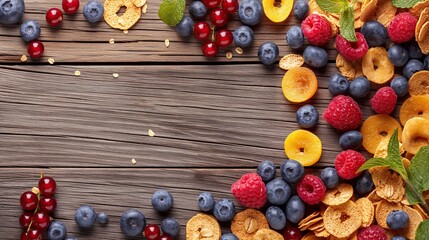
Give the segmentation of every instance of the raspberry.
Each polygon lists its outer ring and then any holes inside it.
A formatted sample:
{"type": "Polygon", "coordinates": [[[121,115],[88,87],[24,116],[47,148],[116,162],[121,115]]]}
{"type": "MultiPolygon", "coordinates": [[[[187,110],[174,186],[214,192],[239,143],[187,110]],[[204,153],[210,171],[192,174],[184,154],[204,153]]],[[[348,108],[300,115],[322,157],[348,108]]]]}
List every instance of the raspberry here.
{"type": "Polygon", "coordinates": [[[379,89],[370,101],[371,107],[374,111],[380,114],[390,114],[395,108],[397,101],[397,96],[394,90],[390,87],[386,86],[379,89]]]}
{"type": "Polygon", "coordinates": [[[238,201],[242,205],[247,208],[253,208],[257,209],[262,207],[265,205],[267,198],[266,193],[266,189],[265,185],[260,176],[256,173],[247,173],[242,176],[239,180],[232,184],[231,191],[238,201]]]}
{"type": "Polygon", "coordinates": [[[359,231],[358,238],[358,240],[387,240],[387,237],[384,230],[380,227],[376,225],[372,225],[359,231]]]}
{"type": "Polygon", "coordinates": [[[300,198],[306,203],[310,205],[318,204],[324,197],[325,195],[326,188],[322,181],[319,177],[316,176],[311,174],[307,174],[298,182],[297,187],[297,192],[300,198]]]}
{"type": "Polygon", "coordinates": [[[343,131],[347,131],[355,129],[358,127],[362,119],[362,114],[361,110],[356,102],[350,97],[342,95],[337,95],[339,96],[334,97],[323,114],[323,118],[331,125],[338,130],[343,131]]]}
{"type": "Polygon", "coordinates": [[[343,57],[349,61],[353,61],[361,59],[366,53],[368,50],[368,45],[366,40],[363,34],[356,32],[357,41],[355,42],[350,42],[339,34],[338,34],[336,38],[335,45],[338,51],[343,57]]]}
{"type": "Polygon", "coordinates": [[[408,12],[404,12],[395,16],[395,17],[390,23],[387,29],[388,31],[389,38],[390,38],[392,42],[399,44],[399,43],[403,43],[409,41],[413,39],[415,35],[415,30],[417,22],[417,19],[414,17],[408,12]]]}
{"type": "Polygon", "coordinates": [[[345,150],[347,151],[343,151],[336,156],[335,163],[335,168],[337,172],[338,175],[342,178],[348,180],[355,178],[361,174],[356,173],[359,168],[364,164],[366,160],[363,154],[354,150],[345,150]]]}
{"type": "Polygon", "coordinates": [[[326,19],[317,14],[312,14],[308,16],[307,16],[305,20],[302,22],[301,27],[304,35],[308,40],[311,44],[318,46],[324,45],[324,44],[328,43],[329,39],[330,39],[332,34],[332,30],[329,23],[328,23],[326,19]]]}

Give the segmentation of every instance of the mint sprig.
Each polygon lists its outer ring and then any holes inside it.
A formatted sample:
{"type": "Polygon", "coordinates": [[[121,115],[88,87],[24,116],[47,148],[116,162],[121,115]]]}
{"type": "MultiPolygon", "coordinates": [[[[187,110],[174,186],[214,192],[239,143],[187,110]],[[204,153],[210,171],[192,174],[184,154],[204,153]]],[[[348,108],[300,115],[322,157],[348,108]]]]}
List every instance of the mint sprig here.
{"type": "Polygon", "coordinates": [[[429,220],[424,220],[418,227],[416,231],[416,235],[415,239],[418,240],[423,240],[428,238],[429,234],[429,220]]]}
{"type": "Polygon", "coordinates": [[[163,0],[163,1],[160,6],[158,13],[158,15],[162,21],[171,27],[175,27],[182,19],[184,15],[184,13],[186,2],[185,0],[163,0]]]}
{"type": "Polygon", "coordinates": [[[356,42],[357,40],[354,25],[354,10],[353,6],[348,6],[341,12],[340,21],[340,32],[342,36],[346,39],[351,42],[356,42]]]}
{"type": "Polygon", "coordinates": [[[421,0],[392,0],[392,5],[393,5],[398,8],[410,8],[412,7],[419,2],[423,1],[421,0]]]}
{"type": "Polygon", "coordinates": [[[316,0],[316,2],[320,8],[324,11],[332,13],[336,13],[338,14],[342,12],[348,5],[348,4],[347,0],[316,0]]]}

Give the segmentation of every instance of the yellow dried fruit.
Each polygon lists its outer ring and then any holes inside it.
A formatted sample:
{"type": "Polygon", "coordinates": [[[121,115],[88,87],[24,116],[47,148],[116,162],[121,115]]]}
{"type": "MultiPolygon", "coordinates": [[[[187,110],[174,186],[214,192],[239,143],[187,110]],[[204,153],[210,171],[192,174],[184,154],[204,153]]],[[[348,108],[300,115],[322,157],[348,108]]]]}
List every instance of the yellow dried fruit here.
{"type": "Polygon", "coordinates": [[[398,129],[398,135],[399,141],[401,141],[402,131],[401,125],[393,118],[391,116],[383,114],[378,114],[371,116],[365,120],[361,128],[361,133],[363,137],[363,141],[362,144],[365,149],[369,152],[374,154],[377,147],[383,139],[390,139],[390,136],[394,133],[395,129],[398,129]]]}
{"type": "Polygon", "coordinates": [[[406,122],[404,126],[404,130],[402,134],[403,145],[406,151],[412,154],[416,154],[421,147],[429,145],[429,120],[421,117],[415,117],[410,119],[406,122]]]}
{"type": "Polygon", "coordinates": [[[374,47],[370,48],[363,58],[362,62],[362,66],[363,74],[372,82],[379,84],[385,83],[390,80],[393,76],[394,72],[394,65],[390,61],[388,57],[388,53],[384,47],[374,47]]]}
{"type": "Polygon", "coordinates": [[[423,95],[421,96],[412,96],[405,101],[404,102],[401,107],[400,110],[399,118],[402,125],[406,125],[404,124],[410,119],[414,117],[421,117],[429,120],[429,95],[423,95]]]}

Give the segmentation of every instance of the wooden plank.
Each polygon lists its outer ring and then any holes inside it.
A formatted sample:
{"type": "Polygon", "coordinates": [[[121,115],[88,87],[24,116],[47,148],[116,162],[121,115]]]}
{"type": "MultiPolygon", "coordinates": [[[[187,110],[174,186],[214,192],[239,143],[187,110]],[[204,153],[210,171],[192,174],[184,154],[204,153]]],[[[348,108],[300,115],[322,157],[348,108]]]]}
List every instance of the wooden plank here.
{"type": "MultiPolygon", "coordinates": [[[[23,19],[35,19],[40,22],[42,29],[40,40],[44,42],[46,51],[44,57],[39,60],[28,60],[37,63],[47,64],[47,58],[52,57],[58,63],[129,62],[229,62],[242,62],[257,61],[257,48],[262,42],[273,41],[279,45],[281,55],[285,55],[291,51],[286,45],[285,34],[289,26],[299,24],[294,17],[290,16],[286,22],[278,24],[273,24],[264,16],[263,22],[258,26],[254,27],[255,35],[254,47],[245,51],[245,55],[239,55],[234,52],[234,58],[228,61],[225,56],[225,50],[222,50],[217,59],[209,60],[202,56],[201,49],[201,43],[191,37],[187,39],[179,37],[173,29],[169,27],[159,19],[157,14],[161,0],[148,1],[148,12],[142,16],[141,20],[126,35],[121,31],[112,29],[104,21],[94,25],[86,22],[82,14],[82,5],[78,14],[73,16],[65,15],[62,25],[57,28],[48,27],[45,18],[45,11],[52,7],[60,7],[48,0],[35,0],[26,3],[26,12],[23,19]],[[171,44],[168,49],[164,44],[164,39],[169,39],[171,44]],[[115,39],[115,44],[108,44],[110,39],[115,39]]],[[[26,53],[26,45],[20,38],[19,25],[9,26],[0,25],[0,62],[19,63],[21,55],[26,53]]],[[[235,30],[240,24],[236,14],[228,26],[228,29],[235,30]]],[[[331,61],[335,59],[336,51],[330,46],[329,54],[331,61]]]]}

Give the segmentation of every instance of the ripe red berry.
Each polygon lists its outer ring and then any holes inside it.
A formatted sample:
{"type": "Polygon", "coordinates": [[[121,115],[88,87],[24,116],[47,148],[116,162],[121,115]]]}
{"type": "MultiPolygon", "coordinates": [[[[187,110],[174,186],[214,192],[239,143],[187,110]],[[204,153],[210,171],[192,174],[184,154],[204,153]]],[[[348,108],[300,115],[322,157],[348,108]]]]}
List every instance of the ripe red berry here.
{"type": "Polygon", "coordinates": [[[238,1],[236,0],[223,0],[222,3],[222,8],[226,13],[231,14],[237,11],[239,6],[238,1]]]}
{"type": "Polygon", "coordinates": [[[22,232],[20,236],[20,240],[28,240],[28,234],[25,230],[24,232],[22,232]]]}
{"type": "Polygon", "coordinates": [[[57,202],[55,198],[51,197],[44,197],[40,199],[39,205],[39,209],[44,212],[49,213],[49,214],[54,212],[56,208],[57,204],[57,202]]]}
{"type": "Polygon", "coordinates": [[[320,178],[316,176],[311,174],[307,174],[298,182],[297,187],[297,192],[300,198],[306,203],[310,205],[318,204],[324,197],[325,196],[326,188],[324,184],[320,178]]]}
{"type": "Polygon", "coordinates": [[[374,111],[380,114],[389,114],[393,112],[396,106],[397,100],[397,96],[394,90],[390,87],[386,86],[381,88],[377,90],[376,94],[372,97],[370,101],[371,107],[374,111]]]}
{"type": "Polygon", "coordinates": [[[287,240],[301,240],[302,236],[302,235],[299,229],[295,227],[287,227],[284,232],[284,239],[287,240]]]}
{"type": "Polygon", "coordinates": [[[358,234],[358,240],[387,240],[387,235],[385,234],[385,230],[377,225],[371,225],[371,226],[361,229],[358,234]]]}
{"type": "Polygon", "coordinates": [[[224,10],[220,9],[215,9],[210,12],[210,20],[214,26],[218,27],[222,27],[226,25],[228,21],[228,16],[224,10]]]}
{"type": "Polygon", "coordinates": [[[332,35],[332,30],[330,25],[328,21],[323,17],[317,14],[312,14],[308,16],[307,16],[303,22],[301,24],[302,31],[304,35],[312,45],[321,46],[329,42],[330,39],[332,35]]]}
{"type": "Polygon", "coordinates": [[[30,225],[32,218],[33,214],[29,212],[25,212],[23,213],[22,213],[19,219],[19,221],[20,225],[24,228],[26,228],[30,225]]]}
{"type": "Polygon", "coordinates": [[[44,51],[44,47],[43,43],[37,40],[34,40],[28,44],[27,51],[29,55],[33,58],[39,58],[43,55],[44,51]]]}
{"type": "Polygon", "coordinates": [[[62,3],[62,7],[63,9],[66,13],[71,15],[77,12],[79,8],[80,4],[79,0],[63,0],[62,3]]]}
{"type": "Polygon", "coordinates": [[[170,236],[166,234],[161,235],[158,239],[159,240],[172,240],[174,239],[170,236]]]}
{"type": "Polygon", "coordinates": [[[197,40],[201,40],[202,41],[208,39],[211,33],[211,29],[208,23],[204,22],[205,21],[201,21],[196,23],[195,22],[194,29],[194,35],[197,40]]]}
{"type": "Polygon", "coordinates": [[[415,37],[415,32],[417,21],[417,20],[419,20],[414,17],[408,12],[404,12],[397,15],[396,15],[394,19],[390,22],[388,28],[387,27],[389,37],[391,41],[398,44],[401,43],[407,42],[411,40],[415,37]]]}
{"type": "Polygon", "coordinates": [[[361,174],[362,173],[357,173],[357,170],[364,164],[366,160],[364,155],[361,153],[357,151],[349,149],[350,150],[343,151],[336,156],[335,163],[335,168],[339,176],[344,179],[349,180],[355,178],[361,174]]]}
{"type": "Polygon", "coordinates": [[[32,220],[32,227],[34,227],[36,229],[41,230],[46,229],[49,225],[51,221],[50,216],[45,212],[38,212],[34,214],[32,220]]]}
{"type": "Polygon", "coordinates": [[[49,25],[53,27],[59,26],[62,22],[63,18],[63,14],[61,10],[57,8],[52,8],[48,10],[46,14],[46,20],[48,24],[49,25]]]}
{"type": "Polygon", "coordinates": [[[160,228],[156,225],[152,224],[149,224],[145,227],[144,232],[144,236],[149,240],[156,240],[160,237],[161,233],[161,232],[160,228]]]}
{"type": "Polygon", "coordinates": [[[335,42],[335,46],[340,54],[345,58],[350,61],[354,61],[360,59],[367,53],[368,49],[368,45],[364,36],[362,33],[356,32],[356,36],[357,40],[356,42],[350,42],[339,34],[337,36],[335,42]]]}
{"type": "Polygon", "coordinates": [[[202,0],[203,3],[207,9],[215,8],[215,7],[219,6],[219,5],[221,1],[222,0],[202,0]]]}
{"type": "Polygon", "coordinates": [[[207,57],[214,57],[216,56],[218,52],[218,48],[216,44],[215,43],[210,41],[206,41],[202,46],[202,50],[203,54],[207,57]]]}
{"type": "Polygon", "coordinates": [[[22,207],[25,211],[31,211],[35,210],[38,204],[38,196],[34,193],[30,191],[27,191],[22,194],[20,198],[20,203],[22,207]]]}
{"type": "Polygon", "coordinates": [[[32,229],[27,233],[27,237],[26,240],[43,240],[43,238],[42,231],[36,229],[32,229]]]}
{"type": "Polygon", "coordinates": [[[49,177],[45,176],[41,178],[38,183],[38,187],[42,195],[47,196],[51,196],[55,194],[56,187],[56,183],[54,179],[51,177],[49,177]]]}
{"type": "Polygon", "coordinates": [[[215,39],[216,45],[223,48],[227,47],[231,45],[233,41],[233,34],[227,29],[222,29],[218,31],[217,31],[215,39]]]}

